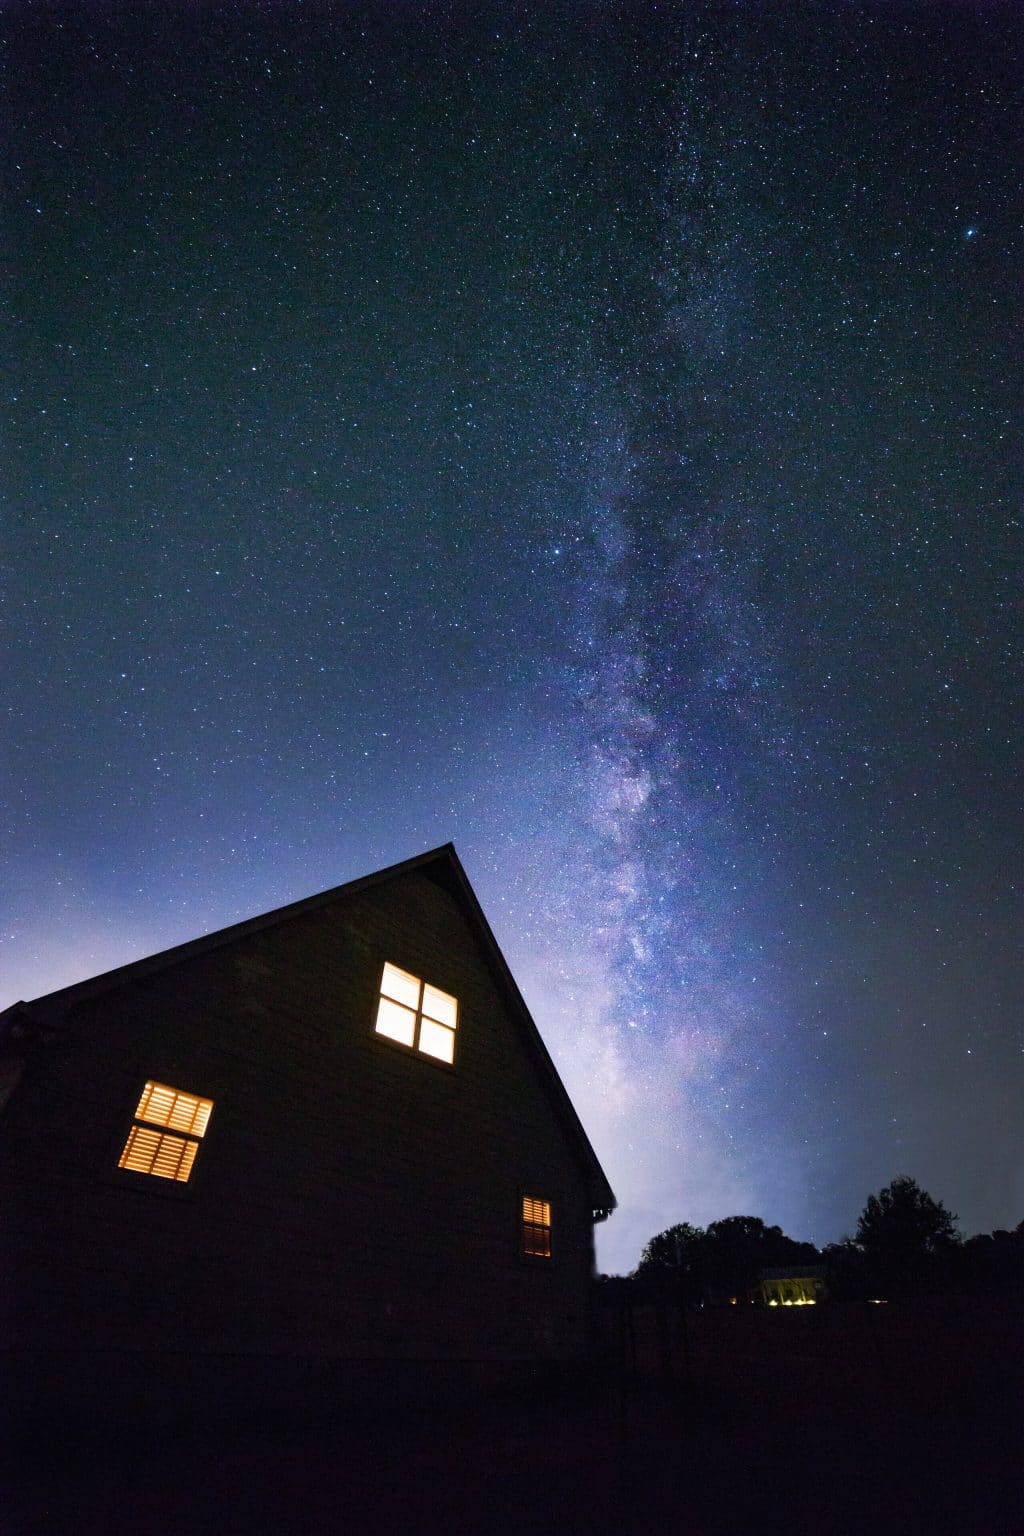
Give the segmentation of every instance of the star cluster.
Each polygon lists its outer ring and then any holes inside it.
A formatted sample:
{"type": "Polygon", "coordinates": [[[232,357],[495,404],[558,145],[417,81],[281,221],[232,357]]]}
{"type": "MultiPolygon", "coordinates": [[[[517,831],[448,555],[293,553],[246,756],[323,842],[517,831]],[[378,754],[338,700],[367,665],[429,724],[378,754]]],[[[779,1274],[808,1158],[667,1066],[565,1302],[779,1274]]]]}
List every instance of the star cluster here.
{"type": "Polygon", "coordinates": [[[822,1243],[850,1229],[867,1192],[906,1170],[979,1231],[1024,1214],[1020,1012],[1019,482],[1013,338],[1021,248],[1013,105],[1022,29],[1011,7],[574,6],[418,6],[25,7],[4,20],[11,62],[5,202],[10,236],[5,796],[9,827],[2,1000],[35,994],[454,838],[621,1201],[601,1238],[604,1267],[626,1268],[657,1229],[748,1211],[822,1243]]]}

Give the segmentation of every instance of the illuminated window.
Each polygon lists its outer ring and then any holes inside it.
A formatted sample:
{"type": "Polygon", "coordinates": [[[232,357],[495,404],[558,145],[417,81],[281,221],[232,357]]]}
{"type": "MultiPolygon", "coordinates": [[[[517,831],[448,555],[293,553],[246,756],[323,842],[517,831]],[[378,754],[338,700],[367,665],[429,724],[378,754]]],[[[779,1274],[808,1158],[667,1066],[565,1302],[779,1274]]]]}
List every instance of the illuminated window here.
{"type": "Polygon", "coordinates": [[[524,1255],[545,1258],[551,1258],[551,1208],[549,1202],[538,1198],[524,1196],[522,1200],[522,1251],[524,1255]]]}
{"type": "Polygon", "coordinates": [[[375,1029],[377,1033],[438,1060],[451,1064],[454,1057],[454,1044],[457,1021],[457,999],[389,963],[385,963],[383,970],[375,1029]]]}
{"type": "Polygon", "coordinates": [[[213,1106],[212,1101],[184,1093],[162,1084],[147,1081],[134,1114],[134,1121],[118,1163],[120,1168],[186,1183],[190,1176],[200,1141],[206,1132],[213,1106]]]}

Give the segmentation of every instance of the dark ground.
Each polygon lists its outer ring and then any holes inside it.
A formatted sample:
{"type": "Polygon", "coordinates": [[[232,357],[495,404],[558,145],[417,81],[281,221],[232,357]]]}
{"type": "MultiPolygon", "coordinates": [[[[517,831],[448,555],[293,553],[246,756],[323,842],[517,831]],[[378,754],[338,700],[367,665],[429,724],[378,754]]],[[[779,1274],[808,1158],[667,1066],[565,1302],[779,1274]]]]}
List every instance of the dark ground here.
{"type": "Polygon", "coordinates": [[[101,1429],[85,1438],[40,1437],[6,1450],[4,1535],[232,1533],[489,1533],[684,1532],[702,1536],[804,1531],[826,1536],[1024,1536],[1024,1437],[1021,1409],[1021,1332],[1019,1311],[1013,1306],[869,1317],[863,1308],[783,1316],[758,1312],[690,1315],[684,1337],[677,1316],[637,1313],[631,1331],[616,1317],[609,1331],[629,1369],[590,1384],[554,1384],[469,1404],[435,1401],[397,1411],[353,1404],[332,1422],[169,1432],[136,1423],[120,1442],[101,1429]]]}

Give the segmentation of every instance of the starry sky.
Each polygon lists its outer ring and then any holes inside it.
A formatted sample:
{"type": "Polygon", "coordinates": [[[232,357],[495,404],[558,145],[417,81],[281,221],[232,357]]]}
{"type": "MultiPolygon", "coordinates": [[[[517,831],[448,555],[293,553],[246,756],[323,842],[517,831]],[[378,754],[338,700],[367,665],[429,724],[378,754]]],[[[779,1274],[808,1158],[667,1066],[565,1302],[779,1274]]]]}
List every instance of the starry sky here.
{"type": "Polygon", "coordinates": [[[672,1223],[753,1213],[820,1244],[850,1232],[868,1193],[905,1171],[959,1214],[966,1234],[1024,1217],[1024,1039],[1021,1032],[1020,100],[1022,17],[1014,4],[473,3],[89,5],[5,9],[4,325],[7,395],[2,546],[4,866],[0,1003],[27,998],[453,840],[621,1202],[598,1238],[601,1267],[628,1270],[648,1237],[672,1223]]]}

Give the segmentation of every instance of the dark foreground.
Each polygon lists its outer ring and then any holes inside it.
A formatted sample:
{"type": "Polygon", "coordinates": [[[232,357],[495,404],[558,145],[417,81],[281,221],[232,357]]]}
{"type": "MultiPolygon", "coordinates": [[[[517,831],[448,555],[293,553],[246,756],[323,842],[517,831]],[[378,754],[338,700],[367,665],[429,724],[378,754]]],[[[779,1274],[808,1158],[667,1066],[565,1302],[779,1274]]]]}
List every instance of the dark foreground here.
{"type": "Polygon", "coordinates": [[[588,1383],[551,1382],[470,1402],[435,1400],[390,1408],[353,1403],[330,1419],[168,1430],[138,1424],[114,1433],[98,1418],[91,1434],[40,1436],[8,1444],[5,1454],[3,1536],[192,1532],[255,1536],[259,1533],[557,1533],[813,1533],[824,1536],[1024,1536],[1024,1433],[1022,1429],[1019,1313],[1005,1309],[994,1319],[965,1315],[948,1322],[847,1319],[701,1317],[688,1321],[684,1336],[653,1313],[616,1328],[623,1347],[611,1370],[588,1383]]]}

